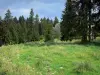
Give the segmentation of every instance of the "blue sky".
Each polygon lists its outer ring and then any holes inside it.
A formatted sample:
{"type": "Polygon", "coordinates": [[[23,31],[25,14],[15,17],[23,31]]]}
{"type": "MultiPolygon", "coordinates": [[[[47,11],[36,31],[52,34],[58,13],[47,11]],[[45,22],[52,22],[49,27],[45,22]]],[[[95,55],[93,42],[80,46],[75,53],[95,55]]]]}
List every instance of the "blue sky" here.
{"type": "Polygon", "coordinates": [[[44,17],[48,17],[52,19],[56,16],[60,19],[62,14],[62,12],[64,8],[65,2],[67,0],[0,0],[0,16],[4,17],[5,14],[7,9],[10,9],[12,13],[13,17],[14,16],[20,17],[18,16],[23,15],[26,17],[30,16],[29,15],[30,9],[33,8],[35,14],[39,14],[40,18],[46,16],[44,17]]]}

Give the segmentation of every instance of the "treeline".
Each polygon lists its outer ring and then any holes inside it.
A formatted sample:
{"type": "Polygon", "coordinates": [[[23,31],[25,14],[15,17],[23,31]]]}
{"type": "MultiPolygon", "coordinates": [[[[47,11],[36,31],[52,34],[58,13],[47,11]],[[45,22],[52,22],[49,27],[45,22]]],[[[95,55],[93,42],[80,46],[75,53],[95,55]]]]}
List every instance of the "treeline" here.
{"type": "Polygon", "coordinates": [[[76,38],[81,38],[82,42],[93,41],[100,33],[100,0],[68,0],[66,1],[65,10],[63,11],[62,18],[61,26],[62,38],[60,39],[65,40],[70,40],[70,41],[76,38]]]}
{"type": "Polygon", "coordinates": [[[54,32],[54,28],[57,23],[59,23],[59,21],[57,17],[56,16],[54,20],[48,18],[44,18],[46,17],[40,19],[38,15],[39,14],[34,15],[33,9],[31,9],[29,17],[26,19],[25,20],[24,16],[20,16],[18,20],[16,17],[13,17],[10,10],[7,10],[6,15],[5,13],[5,17],[3,20],[0,16],[0,41],[1,41],[6,44],[14,44],[19,43],[17,44],[22,43],[36,41],[43,40],[44,38],[44,41],[49,41],[54,39],[52,38],[56,37],[52,35],[56,32],[54,32]]]}
{"type": "Polygon", "coordinates": [[[5,17],[3,20],[0,16],[0,40],[4,42],[5,43],[9,44],[22,43],[36,41],[44,40],[45,42],[48,41],[53,41],[54,38],[58,38],[62,40],[62,41],[66,41],[68,40],[72,41],[74,39],[81,39],[82,42],[92,41],[97,38],[96,37],[100,35],[100,0],[67,0],[66,2],[64,11],[63,11],[61,23],[59,23],[59,21],[57,17],[56,16],[54,20],[50,20],[49,18],[45,18],[45,17],[40,19],[38,15],[39,14],[34,15],[33,9],[31,9],[29,17],[26,19],[25,20],[24,16],[20,16],[18,20],[17,18],[12,16],[10,10],[7,10],[7,14],[6,12],[5,17]],[[61,28],[61,33],[60,31],[61,28]],[[60,24],[57,24],[58,23],[60,24]]]}

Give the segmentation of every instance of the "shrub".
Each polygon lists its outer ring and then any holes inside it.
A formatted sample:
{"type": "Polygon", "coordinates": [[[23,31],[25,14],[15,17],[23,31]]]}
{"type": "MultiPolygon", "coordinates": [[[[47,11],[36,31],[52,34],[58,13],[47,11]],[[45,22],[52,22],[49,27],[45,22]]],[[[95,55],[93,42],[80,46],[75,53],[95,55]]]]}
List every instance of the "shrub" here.
{"type": "Polygon", "coordinates": [[[60,39],[61,36],[60,25],[59,23],[54,26],[56,27],[53,27],[53,31],[52,34],[53,32],[53,37],[57,39],[60,39]]]}
{"type": "Polygon", "coordinates": [[[73,68],[74,72],[79,73],[83,73],[88,71],[92,71],[93,69],[90,63],[88,62],[80,62],[75,64],[75,68],[74,69],[73,68]]]}

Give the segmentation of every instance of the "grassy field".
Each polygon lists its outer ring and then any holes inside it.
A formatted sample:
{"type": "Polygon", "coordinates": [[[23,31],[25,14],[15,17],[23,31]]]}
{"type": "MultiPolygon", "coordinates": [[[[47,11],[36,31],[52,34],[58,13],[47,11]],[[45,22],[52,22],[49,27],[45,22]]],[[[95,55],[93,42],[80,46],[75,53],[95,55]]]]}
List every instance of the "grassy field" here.
{"type": "Polygon", "coordinates": [[[12,45],[4,46],[0,47],[0,75],[100,75],[100,44],[98,43],[92,44],[94,43],[89,44],[81,45],[83,44],[67,43],[63,42],[55,43],[42,43],[36,42],[38,43],[29,43],[16,45],[12,45]]]}

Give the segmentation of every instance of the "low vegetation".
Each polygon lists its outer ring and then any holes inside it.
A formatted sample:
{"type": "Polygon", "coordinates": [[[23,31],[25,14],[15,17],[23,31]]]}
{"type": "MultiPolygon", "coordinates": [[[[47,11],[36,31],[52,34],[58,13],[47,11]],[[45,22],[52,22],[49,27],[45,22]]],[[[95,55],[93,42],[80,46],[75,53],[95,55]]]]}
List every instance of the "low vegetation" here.
{"type": "Polygon", "coordinates": [[[100,54],[100,44],[95,43],[84,44],[86,45],[78,44],[73,43],[75,42],[70,43],[72,42],[69,43],[57,41],[56,43],[51,43],[37,42],[22,44],[11,45],[5,46],[0,47],[0,75],[99,75],[100,73],[100,54]]]}

